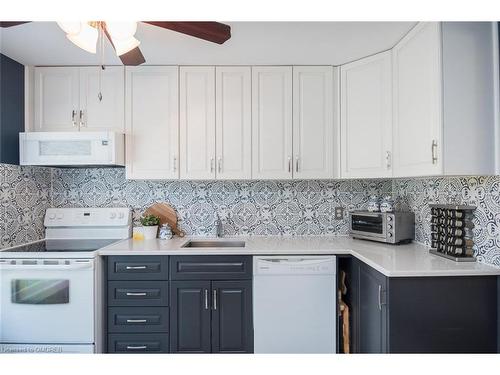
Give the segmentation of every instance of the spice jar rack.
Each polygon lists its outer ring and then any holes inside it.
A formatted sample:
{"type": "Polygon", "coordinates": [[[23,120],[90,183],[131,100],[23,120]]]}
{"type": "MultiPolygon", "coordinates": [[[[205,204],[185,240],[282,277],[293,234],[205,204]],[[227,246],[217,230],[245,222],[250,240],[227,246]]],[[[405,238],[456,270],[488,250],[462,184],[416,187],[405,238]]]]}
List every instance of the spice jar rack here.
{"type": "Polygon", "coordinates": [[[430,204],[431,212],[431,246],[430,253],[450,259],[458,262],[475,261],[473,254],[473,231],[474,226],[473,221],[475,206],[453,205],[430,204]]]}

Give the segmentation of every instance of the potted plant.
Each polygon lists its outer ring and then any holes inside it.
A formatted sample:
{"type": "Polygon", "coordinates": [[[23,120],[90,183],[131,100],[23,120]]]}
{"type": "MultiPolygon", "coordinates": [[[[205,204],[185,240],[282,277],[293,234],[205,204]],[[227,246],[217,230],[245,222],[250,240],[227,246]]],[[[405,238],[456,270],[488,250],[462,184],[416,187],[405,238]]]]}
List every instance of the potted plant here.
{"type": "Polygon", "coordinates": [[[147,215],[140,218],[140,221],[143,227],[143,231],[144,239],[154,239],[157,237],[158,227],[160,220],[158,216],[154,215],[147,215]]]}

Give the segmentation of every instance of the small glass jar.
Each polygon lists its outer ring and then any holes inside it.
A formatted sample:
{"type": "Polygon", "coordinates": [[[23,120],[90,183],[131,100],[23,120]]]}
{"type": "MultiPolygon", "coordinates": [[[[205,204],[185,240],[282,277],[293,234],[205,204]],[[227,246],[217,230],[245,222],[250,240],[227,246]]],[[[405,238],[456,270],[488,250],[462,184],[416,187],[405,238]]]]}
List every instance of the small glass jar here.
{"type": "Polygon", "coordinates": [[[173,235],[171,227],[167,224],[162,224],[159,231],[159,238],[162,240],[167,240],[172,239],[173,235]]]}
{"type": "Polygon", "coordinates": [[[385,196],[384,196],[380,205],[380,211],[383,212],[393,212],[394,210],[394,199],[389,195],[385,196]]]}
{"type": "Polygon", "coordinates": [[[380,211],[380,202],[378,197],[374,195],[370,196],[370,197],[368,201],[367,210],[371,212],[376,212],[380,211]]]}

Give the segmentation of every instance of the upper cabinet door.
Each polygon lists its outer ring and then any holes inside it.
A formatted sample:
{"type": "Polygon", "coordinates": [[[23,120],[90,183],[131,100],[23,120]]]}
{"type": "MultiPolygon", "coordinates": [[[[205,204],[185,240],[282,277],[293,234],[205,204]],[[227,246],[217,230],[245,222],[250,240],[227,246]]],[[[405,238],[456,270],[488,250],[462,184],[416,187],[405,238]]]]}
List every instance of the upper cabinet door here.
{"type": "Polygon", "coordinates": [[[216,67],[216,147],[217,179],[251,179],[251,125],[251,67],[216,67]]]}
{"type": "Polygon", "coordinates": [[[34,131],[78,131],[79,91],[79,67],[35,67],[34,116],[34,131]]]}
{"type": "Polygon", "coordinates": [[[179,146],[178,129],[178,68],[170,66],[136,66],[138,67],[126,67],[126,175],[128,179],[175,179],[179,178],[178,163],[179,157],[178,150],[179,146]]]}
{"type": "Polygon", "coordinates": [[[252,178],[257,179],[292,179],[292,174],[292,81],[292,67],[281,67],[258,66],[252,68],[252,178]]]}
{"type": "Polygon", "coordinates": [[[215,156],[215,67],[180,67],[180,179],[214,179],[216,167],[215,156]]]}
{"type": "Polygon", "coordinates": [[[348,178],[392,177],[392,73],[391,62],[392,56],[390,51],[388,51],[341,66],[341,177],[348,178]]]}
{"type": "Polygon", "coordinates": [[[110,66],[103,70],[99,67],[86,67],[80,68],[80,106],[78,116],[79,126],[81,131],[114,131],[123,133],[125,128],[124,119],[124,67],[110,66]],[[99,100],[99,93],[103,94],[99,100]]]}
{"type": "Polygon", "coordinates": [[[439,23],[420,23],[397,44],[393,51],[394,106],[393,110],[394,128],[394,177],[435,175],[442,173],[442,129],[441,94],[442,90],[441,57],[441,40],[439,23]]]}
{"type": "Polygon", "coordinates": [[[293,165],[293,178],[298,179],[326,179],[334,177],[334,131],[333,66],[293,66],[293,152],[294,156],[293,165]]]}

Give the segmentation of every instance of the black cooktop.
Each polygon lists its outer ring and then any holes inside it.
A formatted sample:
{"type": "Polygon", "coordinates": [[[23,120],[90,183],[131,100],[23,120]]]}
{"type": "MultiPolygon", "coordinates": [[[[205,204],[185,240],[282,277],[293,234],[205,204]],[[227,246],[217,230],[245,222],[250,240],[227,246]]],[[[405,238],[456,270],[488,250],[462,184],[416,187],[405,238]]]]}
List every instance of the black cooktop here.
{"type": "Polygon", "coordinates": [[[18,246],[12,248],[4,249],[3,252],[77,252],[87,252],[94,251],[101,248],[118,241],[117,239],[64,239],[58,240],[54,239],[50,240],[49,239],[29,244],[18,246]]]}

